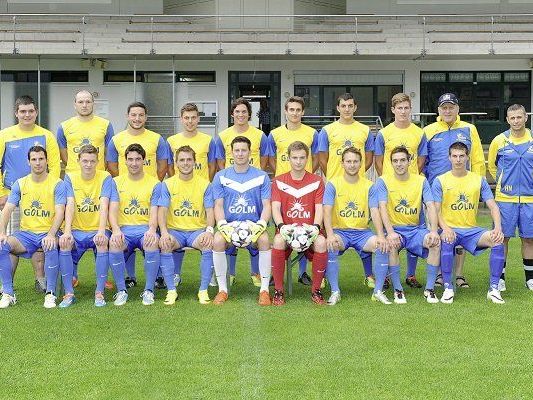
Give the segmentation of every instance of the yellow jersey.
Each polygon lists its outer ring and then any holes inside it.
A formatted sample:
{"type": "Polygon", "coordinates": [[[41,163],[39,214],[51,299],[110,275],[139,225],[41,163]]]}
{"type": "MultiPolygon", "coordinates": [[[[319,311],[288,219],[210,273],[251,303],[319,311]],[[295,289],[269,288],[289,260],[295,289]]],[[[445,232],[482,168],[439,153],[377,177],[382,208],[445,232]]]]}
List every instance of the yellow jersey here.
{"type": "Polygon", "coordinates": [[[182,146],[189,145],[194,150],[196,159],[194,175],[203,177],[209,181],[209,166],[208,164],[216,161],[216,156],[215,143],[213,139],[210,135],[201,132],[197,132],[196,136],[190,137],[186,137],[183,132],[170,136],[167,140],[170,152],[169,157],[169,163],[173,164],[175,161],[175,151],[182,146]]]}
{"type": "Polygon", "coordinates": [[[288,172],[291,170],[288,154],[288,146],[296,141],[300,141],[307,145],[310,150],[310,153],[305,168],[308,173],[313,173],[312,155],[317,154],[318,152],[318,136],[317,131],[313,128],[302,123],[299,128],[295,130],[289,130],[285,124],[272,130],[268,138],[269,150],[269,156],[276,157],[276,167],[275,176],[278,176],[288,172]]]}
{"type": "Polygon", "coordinates": [[[249,164],[261,170],[260,157],[268,156],[268,146],[266,137],[262,131],[252,126],[249,126],[246,132],[240,134],[235,131],[232,126],[219,133],[216,143],[216,160],[225,160],[225,167],[227,168],[234,164],[231,148],[231,143],[234,138],[238,136],[246,136],[251,142],[251,148],[249,164]]]}
{"type": "Polygon", "coordinates": [[[140,180],[131,180],[128,173],[113,178],[116,187],[112,194],[111,201],[119,203],[118,222],[119,226],[146,226],[149,224],[151,207],[156,207],[159,199],[161,182],[156,178],[147,174],[140,180]]]}

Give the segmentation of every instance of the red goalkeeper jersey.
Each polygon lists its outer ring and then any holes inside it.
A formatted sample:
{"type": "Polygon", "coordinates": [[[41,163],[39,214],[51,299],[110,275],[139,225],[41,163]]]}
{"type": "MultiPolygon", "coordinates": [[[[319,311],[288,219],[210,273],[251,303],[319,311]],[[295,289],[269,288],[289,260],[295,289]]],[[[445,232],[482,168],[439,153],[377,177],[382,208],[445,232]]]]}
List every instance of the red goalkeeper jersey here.
{"type": "Polygon", "coordinates": [[[324,184],[322,178],[314,174],[306,172],[302,180],[294,180],[291,176],[290,171],[286,173],[278,176],[272,181],[272,195],[271,200],[276,201],[281,203],[281,212],[284,224],[290,224],[295,223],[300,224],[304,223],[313,224],[315,215],[315,204],[322,204],[324,192],[324,184]]]}

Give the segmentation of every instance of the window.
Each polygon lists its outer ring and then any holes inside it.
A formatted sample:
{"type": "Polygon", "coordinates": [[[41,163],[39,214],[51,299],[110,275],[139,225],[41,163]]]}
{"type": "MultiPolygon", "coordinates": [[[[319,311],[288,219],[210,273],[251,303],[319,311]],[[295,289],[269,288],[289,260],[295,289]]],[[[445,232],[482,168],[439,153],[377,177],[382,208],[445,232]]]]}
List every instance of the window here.
{"type": "MultiPolygon", "coordinates": [[[[42,83],[59,82],[72,82],[76,83],[83,82],[88,82],[88,71],[40,71],[40,79],[42,83]]],[[[38,81],[38,71],[2,71],[1,76],[1,81],[4,82],[29,83],[38,81]]]]}
{"type": "Polygon", "coordinates": [[[216,72],[212,71],[199,71],[195,72],[176,72],[176,81],[179,82],[216,82],[216,72]]]}

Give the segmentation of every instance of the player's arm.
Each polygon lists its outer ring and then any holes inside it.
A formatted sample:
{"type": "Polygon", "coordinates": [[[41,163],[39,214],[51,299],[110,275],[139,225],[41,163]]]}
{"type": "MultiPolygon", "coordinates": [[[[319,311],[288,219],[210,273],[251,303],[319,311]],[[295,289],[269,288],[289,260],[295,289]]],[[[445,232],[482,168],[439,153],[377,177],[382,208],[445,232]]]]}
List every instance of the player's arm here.
{"type": "Polygon", "coordinates": [[[215,152],[216,162],[218,170],[223,170],[225,167],[226,162],[226,158],[225,149],[221,139],[219,137],[215,139],[215,152]]]}
{"type": "Polygon", "coordinates": [[[60,246],[72,244],[73,240],[72,231],[72,224],[74,216],[75,198],[68,196],[67,199],[66,206],[65,204],[64,221],[63,234],[60,236],[59,241],[60,246]]]}
{"type": "Polygon", "coordinates": [[[60,158],[64,165],[66,165],[68,161],[68,152],[66,148],[59,148],[60,158]]]}
{"type": "Polygon", "coordinates": [[[456,239],[456,235],[454,231],[448,226],[442,213],[442,206],[443,196],[442,185],[440,179],[436,177],[431,188],[434,199],[434,205],[435,211],[437,215],[439,225],[442,230],[441,237],[445,242],[449,243],[453,243],[456,239]]]}
{"type": "Polygon", "coordinates": [[[273,201],[272,200],[271,205],[272,218],[276,227],[280,227],[279,226],[284,224],[284,222],[281,211],[281,202],[279,201],[273,201]]]}
{"type": "Polygon", "coordinates": [[[323,219],[324,227],[326,235],[326,243],[328,251],[333,251],[338,250],[338,243],[332,227],[332,218],[333,206],[331,205],[324,204],[323,209],[323,219]]]}
{"type": "Polygon", "coordinates": [[[439,244],[440,240],[440,237],[438,233],[439,220],[436,209],[434,201],[425,202],[430,228],[429,246],[432,247],[439,244]]]}
{"type": "Polygon", "coordinates": [[[58,143],[55,137],[51,132],[47,131],[46,137],[46,141],[47,159],[49,173],[53,176],[59,178],[61,173],[61,161],[58,143]]]}
{"type": "Polygon", "coordinates": [[[498,137],[497,137],[492,140],[492,141],[489,147],[488,156],[488,165],[487,163],[488,170],[493,179],[497,180],[497,168],[496,161],[497,155],[499,148],[499,142],[498,137]]]}
{"type": "Polygon", "coordinates": [[[269,166],[275,177],[276,174],[277,160],[277,147],[275,142],[274,135],[271,133],[268,137],[267,142],[268,140],[269,150],[269,166]]]}
{"type": "Polygon", "coordinates": [[[380,176],[382,175],[383,167],[383,155],[379,155],[375,154],[374,157],[374,165],[378,176],[380,176]]]}
{"type": "Polygon", "coordinates": [[[399,249],[401,245],[401,240],[399,235],[395,232],[392,224],[389,217],[387,208],[388,198],[388,191],[384,182],[380,177],[375,184],[376,196],[378,204],[379,214],[382,223],[386,233],[387,233],[387,240],[391,248],[399,249]]]}
{"type": "Polygon", "coordinates": [[[368,171],[372,165],[373,163],[373,154],[375,154],[371,151],[367,151],[366,153],[365,151],[365,171],[368,171]]]}
{"type": "Polygon", "coordinates": [[[324,152],[320,151],[318,156],[319,164],[320,168],[325,176],[327,176],[327,166],[329,158],[329,154],[328,152],[324,152]]]}
{"type": "Polygon", "coordinates": [[[56,138],[58,143],[59,148],[60,158],[64,165],[66,165],[68,161],[68,155],[66,138],[64,132],[62,125],[60,125],[57,130],[56,134],[56,138]]]}
{"type": "Polygon", "coordinates": [[[265,171],[269,165],[269,155],[270,151],[269,150],[269,146],[267,137],[263,132],[261,135],[259,150],[260,160],[260,166],[263,171],[265,171]]]}
{"type": "Polygon", "coordinates": [[[426,162],[426,156],[418,156],[417,159],[417,165],[419,174],[422,173],[423,170],[426,162]]]}
{"type": "Polygon", "coordinates": [[[365,151],[365,171],[369,170],[373,163],[373,158],[375,147],[375,139],[374,135],[370,132],[370,128],[368,128],[367,139],[366,139],[364,151],[365,151]]]}
{"type": "Polygon", "coordinates": [[[263,210],[262,211],[260,216],[260,220],[265,221],[265,222],[270,220],[272,214],[271,203],[270,199],[262,199],[263,210]]]}
{"type": "Polygon", "coordinates": [[[15,209],[16,205],[8,201],[5,204],[0,215],[0,244],[4,244],[7,242],[7,238],[6,229],[9,222],[14,209],[15,209]]]}
{"type": "Polygon", "coordinates": [[[318,160],[320,168],[325,176],[327,176],[327,166],[329,158],[329,140],[327,132],[325,129],[321,129],[318,135],[318,160]]]}
{"type": "Polygon", "coordinates": [[[157,165],[157,175],[160,181],[162,181],[165,177],[167,173],[168,167],[168,160],[166,159],[160,159],[156,161],[157,165]]]}
{"type": "Polygon", "coordinates": [[[118,163],[119,157],[115,144],[114,139],[111,139],[108,145],[106,154],[107,168],[107,169],[113,178],[114,177],[118,176],[119,172],[119,168],[118,163]]]}
{"type": "Polygon", "coordinates": [[[494,242],[499,243],[503,243],[504,236],[502,230],[501,221],[501,217],[499,207],[494,199],[487,199],[486,204],[490,211],[493,222],[493,229],[491,232],[491,238],[494,242]]]}
{"type": "MultiPolygon", "coordinates": [[[[4,167],[2,164],[1,168],[2,166],[0,173],[0,193],[6,193],[0,195],[0,209],[2,209],[5,205],[8,198],[8,195],[9,191],[4,187],[3,180],[1,177],[3,175],[4,171],[4,167]]],[[[6,135],[0,135],[0,160],[4,160],[5,147],[5,143],[4,136],[6,135]]]]}
{"type": "Polygon", "coordinates": [[[110,240],[110,243],[113,243],[116,247],[121,248],[124,246],[124,235],[121,230],[118,221],[119,210],[120,204],[120,200],[117,187],[115,182],[112,192],[109,205],[109,212],[108,219],[112,232],[110,240]]]}
{"type": "Polygon", "coordinates": [[[157,175],[160,181],[164,179],[168,169],[168,163],[170,148],[167,142],[160,136],[156,152],[157,175]]]}
{"type": "Polygon", "coordinates": [[[375,138],[374,145],[374,165],[378,176],[382,176],[383,166],[383,159],[385,148],[383,134],[380,130],[375,138]]]}
{"type": "Polygon", "coordinates": [[[217,198],[219,199],[215,199],[214,206],[214,216],[217,223],[217,224],[221,221],[225,221],[224,204],[224,199],[222,198],[217,198]]]}

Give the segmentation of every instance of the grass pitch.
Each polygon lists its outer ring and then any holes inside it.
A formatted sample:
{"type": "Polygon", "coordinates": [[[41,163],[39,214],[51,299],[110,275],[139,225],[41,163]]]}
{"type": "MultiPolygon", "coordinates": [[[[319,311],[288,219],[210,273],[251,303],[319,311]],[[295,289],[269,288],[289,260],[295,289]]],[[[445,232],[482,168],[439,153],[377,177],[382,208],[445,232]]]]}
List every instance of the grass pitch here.
{"type": "MultiPolygon", "coordinates": [[[[0,368],[0,391],[5,399],[97,399],[165,399],[169,398],[198,399],[336,399],[409,398],[528,399],[533,397],[532,375],[533,353],[529,344],[533,326],[533,294],[524,288],[519,242],[516,238],[511,243],[505,305],[494,305],[485,299],[488,281],[488,252],[477,258],[467,255],[465,274],[473,288],[457,291],[454,305],[426,304],[421,289],[406,289],[408,304],[384,306],[370,301],[370,290],[364,287],[361,263],[351,250],[341,260],[341,280],[342,300],[336,307],[317,307],[310,302],[309,289],[297,283],[284,308],[261,308],[256,305],[257,289],[250,283],[247,253],[239,254],[236,285],[232,289],[229,302],[222,307],[199,305],[196,299],[199,259],[197,253],[186,254],[178,303],[173,307],[163,306],[164,291],[156,291],[156,304],[147,308],[140,303],[140,286],[130,290],[130,299],[123,308],[113,306],[110,292],[106,294],[108,305],[100,309],[93,307],[94,263],[87,253],[80,265],[80,286],[77,291],[78,302],[72,308],[47,310],[42,307],[44,296],[34,293],[32,272],[28,262],[21,263],[15,279],[18,304],[1,312],[0,325],[3,361],[0,368]]],[[[425,264],[419,259],[418,277],[424,282],[425,264]]],[[[141,260],[138,256],[139,282],[143,284],[141,260]]]]}

